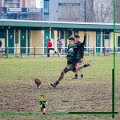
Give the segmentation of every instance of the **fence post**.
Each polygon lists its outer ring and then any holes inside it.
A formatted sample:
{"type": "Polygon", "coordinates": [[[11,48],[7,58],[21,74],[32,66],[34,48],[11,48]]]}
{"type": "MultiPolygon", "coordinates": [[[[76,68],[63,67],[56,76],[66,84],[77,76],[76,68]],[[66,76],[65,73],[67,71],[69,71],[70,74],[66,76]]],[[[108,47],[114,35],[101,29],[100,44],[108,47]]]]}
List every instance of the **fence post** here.
{"type": "Polygon", "coordinates": [[[106,54],[106,48],[104,46],[104,57],[106,54]]]}
{"type": "Polygon", "coordinates": [[[6,56],[8,59],[8,47],[6,47],[6,56]]]}
{"type": "Polygon", "coordinates": [[[28,58],[29,56],[29,46],[28,48],[28,58]]]}
{"type": "Polygon", "coordinates": [[[89,46],[88,49],[88,57],[90,55],[89,50],[89,46]]]}
{"type": "Polygon", "coordinates": [[[35,51],[36,53],[35,49],[35,45],[34,48],[34,59],[35,57],[35,51]]]}
{"type": "Polygon", "coordinates": [[[20,53],[22,59],[22,47],[20,47],[20,53]]]}
{"type": "Polygon", "coordinates": [[[95,47],[93,47],[93,56],[95,56],[95,47]]]}

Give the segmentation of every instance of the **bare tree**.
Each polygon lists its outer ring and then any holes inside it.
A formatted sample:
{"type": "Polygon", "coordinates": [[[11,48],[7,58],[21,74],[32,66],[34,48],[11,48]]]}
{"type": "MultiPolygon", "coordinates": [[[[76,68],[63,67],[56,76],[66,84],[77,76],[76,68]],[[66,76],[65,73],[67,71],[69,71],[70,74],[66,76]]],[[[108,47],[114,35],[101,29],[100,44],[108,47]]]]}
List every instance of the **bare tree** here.
{"type": "Polygon", "coordinates": [[[94,16],[94,21],[96,22],[100,22],[105,23],[108,22],[106,23],[111,22],[112,22],[113,18],[113,6],[112,8],[113,4],[113,0],[94,0],[94,14],[93,12],[94,16]]]}
{"type": "MultiPolygon", "coordinates": [[[[86,22],[94,22],[95,21],[94,14],[94,0],[86,0],[86,18],[86,22]]],[[[85,0],[84,0],[84,1],[85,1],[85,0]]]]}
{"type": "Polygon", "coordinates": [[[67,21],[84,22],[100,22],[104,23],[108,22],[112,22],[113,18],[113,0],[66,0],[61,0],[62,2],[60,3],[59,1],[59,11],[58,9],[59,13],[59,17],[58,15],[59,19],[57,20],[62,21],[67,21]],[[85,2],[85,1],[86,1],[86,5],[85,2]]]}
{"type": "Polygon", "coordinates": [[[85,0],[65,0],[63,1],[61,2],[63,3],[59,3],[59,12],[60,12],[59,16],[59,20],[62,21],[74,21],[79,22],[84,20],[84,10],[83,1],[85,0]]]}
{"type": "Polygon", "coordinates": [[[120,0],[116,0],[116,22],[119,23],[120,23],[120,0]]]}

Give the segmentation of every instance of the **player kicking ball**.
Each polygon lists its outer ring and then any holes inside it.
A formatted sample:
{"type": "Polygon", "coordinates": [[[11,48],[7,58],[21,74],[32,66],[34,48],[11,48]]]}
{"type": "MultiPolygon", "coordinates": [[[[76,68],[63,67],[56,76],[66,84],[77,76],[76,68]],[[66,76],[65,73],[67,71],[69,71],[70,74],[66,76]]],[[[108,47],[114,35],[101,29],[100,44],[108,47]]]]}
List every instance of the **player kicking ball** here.
{"type": "Polygon", "coordinates": [[[66,59],[67,57],[67,65],[62,71],[58,79],[58,80],[53,83],[51,83],[51,86],[55,88],[60,82],[63,78],[65,73],[67,73],[69,71],[77,72],[79,70],[86,67],[90,66],[90,64],[89,63],[81,65],[82,66],[76,67],[75,68],[77,59],[76,55],[77,57],[77,51],[78,53],[77,49],[77,45],[75,43],[75,38],[73,37],[71,37],[68,39],[69,41],[68,49],[67,52],[68,50],[67,54],[66,59]]]}

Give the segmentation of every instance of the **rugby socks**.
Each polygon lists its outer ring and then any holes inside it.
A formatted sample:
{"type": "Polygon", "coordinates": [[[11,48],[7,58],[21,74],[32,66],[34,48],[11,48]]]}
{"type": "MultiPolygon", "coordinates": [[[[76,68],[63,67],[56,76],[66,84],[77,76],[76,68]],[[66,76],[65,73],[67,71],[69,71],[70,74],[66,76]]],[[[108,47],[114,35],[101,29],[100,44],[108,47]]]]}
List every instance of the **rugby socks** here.
{"type": "Polygon", "coordinates": [[[81,78],[83,78],[83,74],[81,74],[81,78]]]}
{"type": "Polygon", "coordinates": [[[78,74],[75,74],[75,78],[77,79],[78,78],[78,74]]]}

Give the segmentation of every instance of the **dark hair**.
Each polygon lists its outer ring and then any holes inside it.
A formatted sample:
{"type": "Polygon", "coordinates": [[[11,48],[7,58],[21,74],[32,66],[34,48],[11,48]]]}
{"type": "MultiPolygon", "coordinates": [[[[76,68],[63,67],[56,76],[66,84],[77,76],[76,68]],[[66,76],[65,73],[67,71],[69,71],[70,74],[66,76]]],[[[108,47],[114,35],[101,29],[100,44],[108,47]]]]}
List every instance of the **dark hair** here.
{"type": "Polygon", "coordinates": [[[71,40],[75,41],[75,38],[73,37],[68,37],[70,38],[67,40],[71,40]]]}
{"type": "Polygon", "coordinates": [[[75,34],[74,36],[75,38],[79,38],[81,37],[77,34],[75,34]]]}

